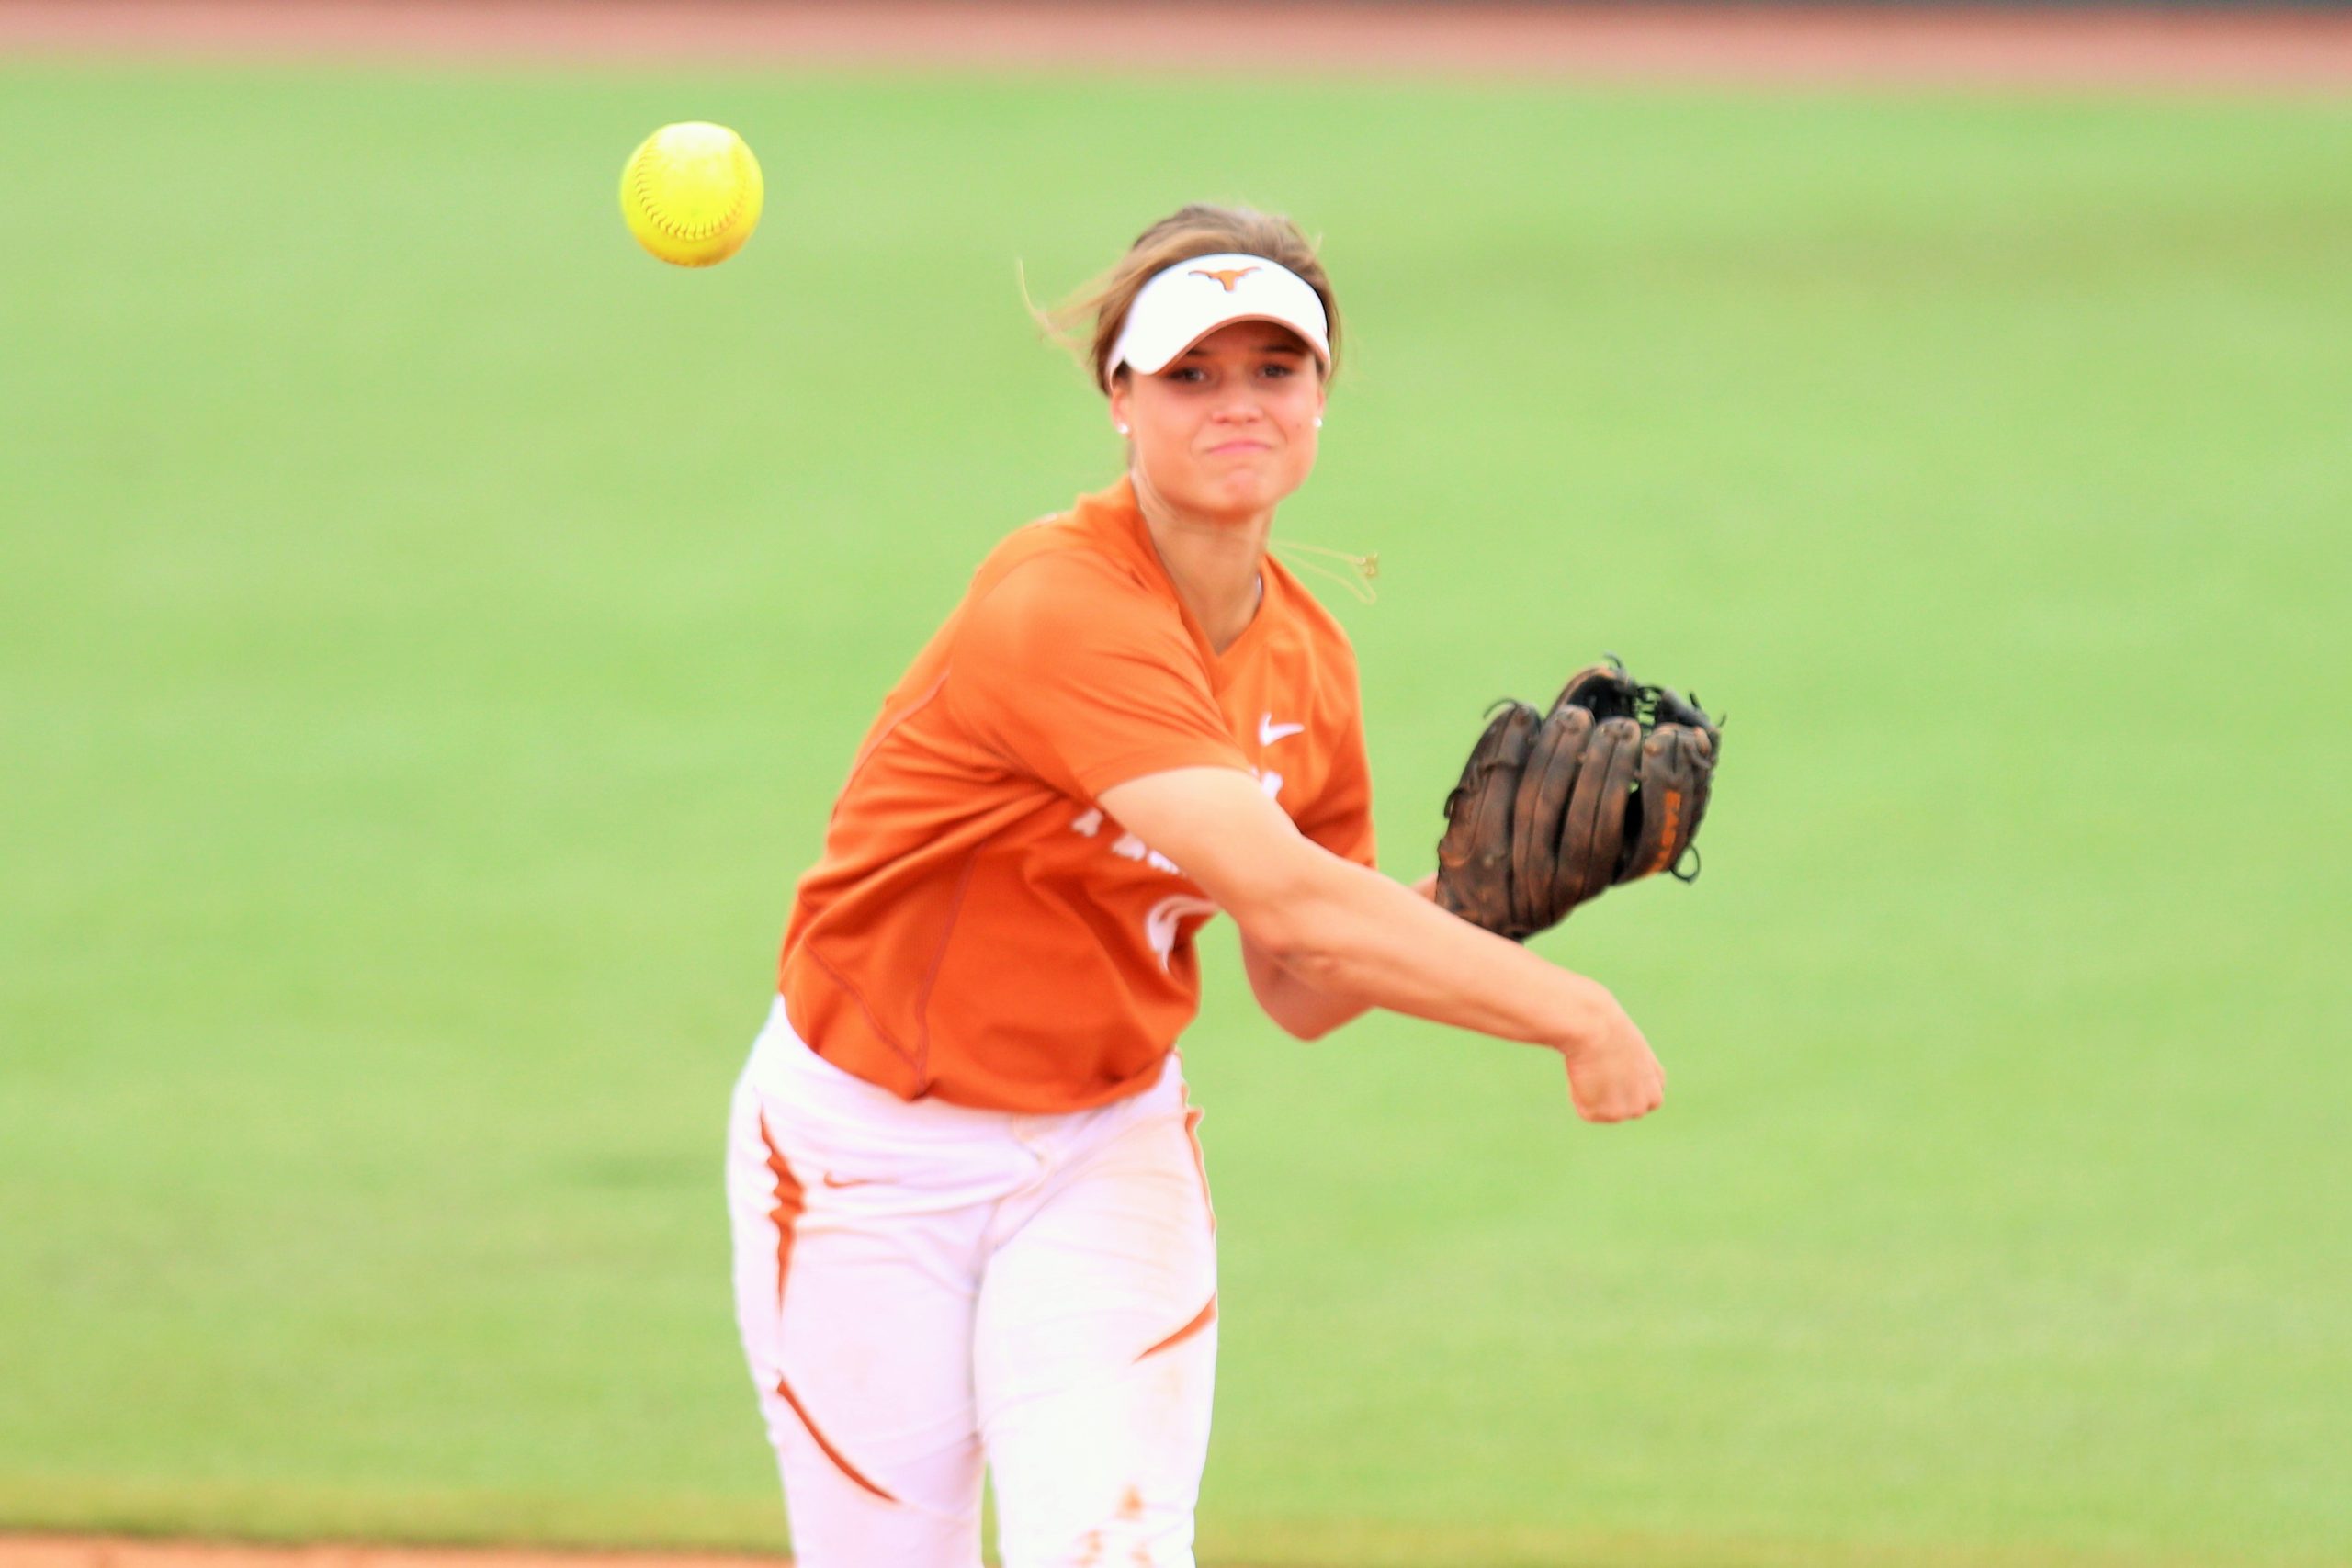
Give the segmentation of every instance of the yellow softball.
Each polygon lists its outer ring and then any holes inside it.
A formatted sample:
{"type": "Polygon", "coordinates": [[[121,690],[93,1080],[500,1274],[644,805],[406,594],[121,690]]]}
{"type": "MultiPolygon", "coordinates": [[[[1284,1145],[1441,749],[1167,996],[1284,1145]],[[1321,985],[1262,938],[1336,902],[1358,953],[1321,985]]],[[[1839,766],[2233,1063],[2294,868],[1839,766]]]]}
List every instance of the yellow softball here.
{"type": "Polygon", "coordinates": [[[732,130],[708,122],[682,122],[659,129],[637,148],[625,165],[620,185],[621,206],[629,229],[644,248],[661,260],[683,266],[708,266],[727,259],[743,245],[759,221],[764,191],[760,168],[751,150],[732,130]]]}

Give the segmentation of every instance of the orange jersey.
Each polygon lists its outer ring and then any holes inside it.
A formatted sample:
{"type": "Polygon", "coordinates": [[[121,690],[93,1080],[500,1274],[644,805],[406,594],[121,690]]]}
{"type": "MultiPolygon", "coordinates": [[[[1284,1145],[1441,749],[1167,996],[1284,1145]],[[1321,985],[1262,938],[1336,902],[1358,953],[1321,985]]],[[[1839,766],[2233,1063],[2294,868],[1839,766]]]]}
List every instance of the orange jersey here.
{"type": "Polygon", "coordinates": [[[1365,866],[1374,863],[1370,793],[1352,649],[1339,625],[1271,554],[1261,561],[1262,601],[1245,632],[1218,655],[1174,592],[1127,479],[1014,533],[987,557],[960,604],[885,700],[834,808],[821,859],[800,881],[783,947],[778,985],[794,1031],[827,1061],[899,1095],[1033,1114],[1096,1107],[1148,1087],[1199,1003],[1195,934],[1216,908],[1180,868],[1123,829],[1094,803],[1101,790],[1155,772],[1205,764],[1250,772],[1311,840],[1365,866]]]}

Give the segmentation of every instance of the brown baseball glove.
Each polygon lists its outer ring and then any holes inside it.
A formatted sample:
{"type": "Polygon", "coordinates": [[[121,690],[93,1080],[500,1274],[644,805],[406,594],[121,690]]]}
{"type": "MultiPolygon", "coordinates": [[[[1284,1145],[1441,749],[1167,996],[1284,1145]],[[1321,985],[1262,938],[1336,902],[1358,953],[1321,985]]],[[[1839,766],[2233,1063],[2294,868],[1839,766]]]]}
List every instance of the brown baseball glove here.
{"type": "Polygon", "coordinates": [[[1666,872],[1688,882],[1698,874],[1692,842],[1707,806],[1720,747],[1719,724],[1672,689],[1637,684],[1613,656],[1572,676],[1547,714],[1511,699],[1501,705],[1479,739],[1445,807],[1449,824],[1438,848],[1437,903],[1454,914],[1516,941],[1547,929],[1611,886],[1666,872]]]}

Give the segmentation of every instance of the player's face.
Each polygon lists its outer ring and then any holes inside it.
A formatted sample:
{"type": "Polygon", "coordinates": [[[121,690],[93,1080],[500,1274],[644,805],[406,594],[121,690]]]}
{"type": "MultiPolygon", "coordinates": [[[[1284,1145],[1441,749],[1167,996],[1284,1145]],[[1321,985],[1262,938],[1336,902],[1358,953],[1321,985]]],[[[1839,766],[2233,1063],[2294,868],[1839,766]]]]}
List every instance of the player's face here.
{"type": "Polygon", "coordinates": [[[1261,513],[1300,486],[1314,464],[1325,397],[1317,360],[1301,338],[1287,327],[1263,321],[1239,321],[1211,331],[1155,375],[1128,374],[1114,384],[1111,406],[1114,423],[1129,425],[1137,466],[1161,498],[1192,513],[1242,520],[1261,513]]]}

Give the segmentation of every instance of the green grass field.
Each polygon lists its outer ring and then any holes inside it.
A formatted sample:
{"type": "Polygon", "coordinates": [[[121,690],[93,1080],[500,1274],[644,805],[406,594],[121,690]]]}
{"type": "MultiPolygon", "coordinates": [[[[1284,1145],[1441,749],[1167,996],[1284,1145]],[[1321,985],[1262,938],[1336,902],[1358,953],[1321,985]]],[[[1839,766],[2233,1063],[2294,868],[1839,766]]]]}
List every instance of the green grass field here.
{"type": "Polygon", "coordinates": [[[1317,472],[1277,532],[1382,556],[1381,602],[1337,604],[1361,649],[1385,851],[1402,877],[1428,869],[1442,796],[1489,698],[1536,694],[1604,647],[1697,690],[1730,719],[1702,881],[1623,889],[1539,945],[1617,987],[1673,1073],[1667,1112],[1630,1130],[1578,1124],[1550,1057],[1391,1019],[1302,1047],[1251,1012],[1225,927],[1188,1052],[1223,1223],[1225,1360],[1201,1529],[1204,1562],[1312,1565],[2321,1564],[2352,1558],[2352,1084],[2346,716],[2352,694],[2352,112],[2343,103],[1597,93],[1293,84],[156,69],[0,62],[0,141],[17,152],[0,220],[0,1527],[780,1547],[780,1509],[732,1331],[718,1172],[725,1095],[763,1010],[786,902],[871,710],[998,534],[1115,476],[1116,448],[1081,375],[1034,338],[1014,284],[1058,296],[1186,198],[1286,208],[1325,240],[1351,337],[1317,472]],[[615,208],[620,159],[656,123],[732,122],[766,163],[766,223],[738,261],[688,275],[639,254],[615,208]]]}

